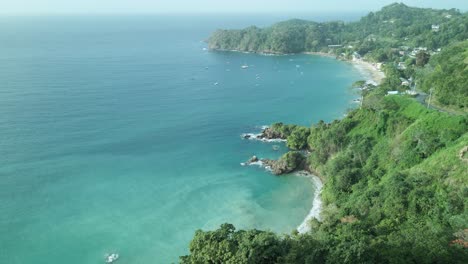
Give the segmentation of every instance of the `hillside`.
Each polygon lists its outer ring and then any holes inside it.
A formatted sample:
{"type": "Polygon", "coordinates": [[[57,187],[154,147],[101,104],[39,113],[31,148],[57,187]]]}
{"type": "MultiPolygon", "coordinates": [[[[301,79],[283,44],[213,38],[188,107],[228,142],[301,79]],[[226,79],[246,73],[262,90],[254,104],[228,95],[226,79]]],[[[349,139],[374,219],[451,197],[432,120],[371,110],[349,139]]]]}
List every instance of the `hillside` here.
{"type": "Polygon", "coordinates": [[[362,107],[349,112],[345,118],[328,123],[321,121],[309,127],[276,123],[271,126],[272,133],[287,138],[287,145],[293,152],[298,150],[308,153],[306,157],[308,169],[323,179],[321,222],[313,219],[310,223],[311,231],[306,234],[279,235],[268,231],[252,230],[235,230],[234,226],[225,224],[215,231],[197,231],[190,245],[190,254],[181,258],[181,263],[468,263],[468,122],[467,108],[468,98],[468,15],[454,10],[438,10],[407,7],[402,4],[392,4],[375,13],[371,13],[357,22],[346,24],[341,22],[319,23],[297,20],[282,22],[265,29],[252,27],[244,30],[216,31],[210,39],[210,48],[217,49],[280,53],[311,51],[331,52],[345,58],[351,53],[357,53],[369,60],[384,62],[382,69],[387,76],[379,86],[368,86],[363,92],[362,107]],[[461,111],[460,116],[431,109],[404,92],[411,88],[416,88],[432,94],[435,103],[461,111]],[[399,91],[399,95],[388,95],[388,91],[399,91]],[[341,47],[328,47],[335,44],[341,47]],[[438,24],[437,30],[431,28],[438,24]]]}
{"type": "Polygon", "coordinates": [[[427,109],[410,98],[399,96],[384,96],[376,103],[353,111],[344,119],[327,124],[322,121],[310,128],[297,127],[293,130],[309,129],[310,135],[305,139],[296,136],[292,130],[287,143],[302,141],[312,153],[308,158],[311,169],[320,175],[325,183],[322,195],[324,205],[321,222],[314,220],[310,223],[312,231],[305,235],[294,234],[285,237],[269,232],[255,230],[234,232],[233,226],[225,225],[219,230],[208,232],[198,231],[190,246],[191,255],[182,258],[182,263],[210,263],[209,259],[225,263],[465,263],[468,258],[468,242],[466,229],[468,225],[467,197],[468,159],[463,151],[468,145],[468,119],[463,116],[455,116],[427,109]]]}
{"type": "MultiPolygon", "coordinates": [[[[370,13],[356,22],[346,23],[340,21],[321,23],[295,19],[278,23],[266,28],[258,28],[253,26],[242,30],[218,30],[212,34],[208,41],[209,48],[213,50],[231,50],[261,53],[271,53],[278,54],[308,52],[319,52],[333,54],[339,58],[346,60],[363,58],[367,61],[385,63],[386,67],[387,78],[394,86],[401,83],[400,79],[417,80],[409,85],[414,88],[415,83],[419,84],[418,88],[428,93],[434,88],[434,103],[446,107],[462,112],[467,111],[467,89],[463,89],[468,85],[466,68],[467,58],[466,45],[468,37],[468,13],[462,13],[455,9],[445,10],[440,10],[410,7],[396,3],[385,7],[374,13],[370,13]],[[429,65],[422,69],[430,61],[429,65]]],[[[400,87],[402,92],[406,87],[400,87]]]]}
{"type": "Polygon", "coordinates": [[[436,100],[440,105],[451,106],[462,111],[468,111],[468,40],[458,43],[456,43],[442,50],[442,52],[432,57],[429,63],[425,69],[421,71],[420,75],[421,83],[420,88],[428,93],[433,89],[432,91],[436,100]]]}
{"type": "Polygon", "coordinates": [[[264,53],[274,53],[323,52],[333,52],[337,54],[348,51],[356,51],[363,56],[371,51],[392,47],[396,48],[400,46],[417,47],[421,46],[434,50],[455,41],[468,39],[468,14],[454,9],[448,10],[440,10],[416,8],[396,3],[385,7],[378,12],[370,13],[359,21],[350,23],[345,23],[340,21],[320,23],[296,19],[278,23],[266,28],[258,28],[253,26],[242,30],[216,30],[208,40],[209,48],[217,50],[233,50],[264,53]],[[433,25],[438,27],[433,29],[433,25]]]}

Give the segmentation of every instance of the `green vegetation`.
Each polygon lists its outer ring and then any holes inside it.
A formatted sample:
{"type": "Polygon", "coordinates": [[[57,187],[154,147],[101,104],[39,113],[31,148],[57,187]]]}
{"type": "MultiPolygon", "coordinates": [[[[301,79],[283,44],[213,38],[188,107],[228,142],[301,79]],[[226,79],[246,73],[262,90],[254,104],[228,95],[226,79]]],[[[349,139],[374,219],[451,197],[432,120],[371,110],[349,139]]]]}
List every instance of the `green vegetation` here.
{"type": "MultiPolygon", "coordinates": [[[[325,183],[322,195],[324,205],[321,223],[315,220],[311,223],[312,231],[304,235],[279,236],[268,232],[255,230],[234,232],[233,226],[224,226],[219,230],[207,232],[198,231],[190,246],[191,254],[182,258],[182,263],[465,263],[468,258],[468,250],[453,241],[461,240],[456,234],[464,233],[468,223],[467,197],[468,163],[459,157],[459,153],[468,143],[468,119],[464,116],[455,116],[427,109],[412,99],[402,96],[382,96],[376,103],[350,112],[346,118],[330,123],[320,122],[310,128],[300,127],[295,130],[309,129],[309,136],[302,142],[311,153],[307,160],[312,170],[320,174],[325,183]]],[[[295,157],[298,152],[289,152],[286,156],[295,157]]],[[[290,136],[287,143],[292,139],[298,145],[298,139],[290,136]]]]}
{"type": "Polygon", "coordinates": [[[442,50],[442,52],[432,57],[429,64],[421,74],[421,89],[427,92],[432,89],[436,99],[441,105],[450,106],[462,110],[468,109],[468,41],[463,41],[465,42],[456,43],[442,50]]]}
{"type": "Polygon", "coordinates": [[[314,219],[310,223],[311,231],[305,234],[280,235],[260,230],[236,231],[232,225],[226,224],[216,231],[197,231],[190,245],[190,254],[181,258],[181,263],[468,263],[468,114],[455,115],[428,109],[408,95],[386,95],[389,90],[407,91],[414,80],[421,90],[428,92],[432,89],[435,100],[440,104],[458,109],[466,113],[468,100],[468,15],[454,10],[439,10],[411,8],[401,4],[392,4],[375,13],[371,13],[358,22],[346,24],[341,22],[319,23],[295,20],[280,23],[266,29],[250,28],[245,30],[216,32],[210,40],[210,48],[282,53],[308,51],[332,52],[346,58],[356,51],[370,60],[386,62],[383,68],[387,78],[378,86],[367,85],[361,80],[352,86],[364,87],[362,107],[349,112],[345,118],[328,123],[321,121],[309,128],[279,123],[272,125],[270,133],[287,139],[287,146],[292,150],[277,161],[289,169],[306,166],[323,179],[324,185],[321,196],[323,203],[320,222],[314,219]],[[423,46],[428,48],[414,49],[411,55],[404,46],[423,46]],[[298,150],[306,150],[311,154],[304,158],[298,150]],[[331,43],[343,46],[331,49],[331,43]],[[405,85],[402,79],[408,79],[409,85],[405,85]],[[440,26],[432,30],[432,24],[440,26]],[[430,51],[440,48],[440,52],[430,51]]]}
{"type": "Polygon", "coordinates": [[[370,13],[359,21],[350,23],[345,23],[340,21],[320,23],[296,19],[278,23],[266,28],[251,27],[240,30],[219,30],[213,33],[208,41],[210,49],[219,50],[233,50],[264,53],[276,53],[323,52],[333,54],[342,59],[363,58],[369,61],[385,63],[385,71],[387,78],[388,90],[398,90],[403,92],[416,83],[411,81],[403,88],[401,78],[413,80],[421,84],[419,88],[428,93],[430,89],[434,88],[435,103],[444,107],[452,108],[456,111],[465,112],[467,107],[468,79],[467,67],[468,61],[468,13],[462,13],[456,9],[444,10],[438,10],[409,7],[403,4],[396,3],[385,7],[378,12],[370,13]]]}
{"type": "Polygon", "coordinates": [[[468,14],[462,13],[455,9],[447,10],[440,10],[416,8],[396,3],[385,7],[381,11],[369,14],[357,22],[345,23],[340,21],[320,23],[296,19],[278,23],[266,28],[249,27],[241,30],[217,30],[208,40],[210,49],[225,50],[232,50],[269,53],[327,52],[332,52],[336,54],[344,53],[350,55],[354,50],[362,55],[366,55],[378,61],[386,61],[398,58],[398,51],[393,49],[402,46],[415,47],[424,46],[431,50],[439,48],[453,42],[468,39],[468,14]],[[439,25],[438,30],[432,29],[432,25],[439,25]]]}
{"type": "Polygon", "coordinates": [[[290,124],[286,125],[280,122],[281,123],[274,123],[270,128],[273,133],[279,135],[278,137],[282,138],[286,138],[291,135],[291,134],[297,126],[296,125],[292,125],[290,124]]]}

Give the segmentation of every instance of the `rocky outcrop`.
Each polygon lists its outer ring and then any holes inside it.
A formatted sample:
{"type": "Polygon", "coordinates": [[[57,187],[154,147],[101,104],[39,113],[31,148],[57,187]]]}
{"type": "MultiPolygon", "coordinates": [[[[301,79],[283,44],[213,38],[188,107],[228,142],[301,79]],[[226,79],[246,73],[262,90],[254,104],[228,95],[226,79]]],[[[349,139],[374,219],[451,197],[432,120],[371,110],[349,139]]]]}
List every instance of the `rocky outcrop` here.
{"type": "Polygon", "coordinates": [[[263,139],[286,139],[286,136],[281,133],[282,132],[277,131],[272,128],[268,127],[269,128],[265,128],[262,132],[258,137],[258,138],[263,139]]]}
{"type": "Polygon", "coordinates": [[[258,162],[259,161],[258,157],[254,155],[254,156],[251,157],[248,161],[248,163],[258,162]]]}
{"type": "Polygon", "coordinates": [[[299,152],[292,151],[287,153],[277,160],[266,159],[262,159],[264,166],[269,168],[272,172],[272,173],[276,175],[280,175],[290,173],[294,171],[303,169],[305,166],[305,159],[303,155],[299,152]]]}

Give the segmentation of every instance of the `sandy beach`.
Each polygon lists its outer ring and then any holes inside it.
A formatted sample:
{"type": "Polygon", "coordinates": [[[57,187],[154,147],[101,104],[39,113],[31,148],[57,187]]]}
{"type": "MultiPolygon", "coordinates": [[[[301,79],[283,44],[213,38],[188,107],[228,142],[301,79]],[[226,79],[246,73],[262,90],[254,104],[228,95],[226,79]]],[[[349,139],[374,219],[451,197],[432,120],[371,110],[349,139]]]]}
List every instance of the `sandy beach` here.
{"type": "MultiPolygon", "coordinates": [[[[354,59],[350,61],[347,61],[352,64],[362,73],[366,80],[367,81],[371,81],[376,85],[380,84],[385,77],[385,75],[382,71],[378,69],[377,64],[361,60],[354,59]]],[[[305,52],[302,54],[314,55],[328,57],[333,58],[337,58],[335,54],[328,53],[322,52],[305,52]]]]}
{"type": "Polygon", "coordinates": [[[334,54],[322,52],[303,52],[303,54],[311,55],[315,55],[334,58],[338,57],[334,54]]]}
{"type": "Polygon", "coordinates": [[[300,225],[298,226],[297,231],[301,234],[307,233],[311,229],[309,223],[311,219],[315,218],[320,221],[321,219],[320,215],[322,208],[322,201],[320,196],[323,187],[323,183],[321,179],[317,176],[310,173],[306,171],[300,171],[295,173],[296,176],[306,177],[310,178],[316,188],[315,191],[311,209],[308,214],[300,225]]]}
{"type": "Polygon", "coordinates": [[[385,77],[385,75],[382,71],[378,69],[377,64],[368,62],[361,60],[351,60],[353,61],[349,61],[360,71],[361,71],[366,78],[376,83],[376,84],[380,84],[385,77]]]}

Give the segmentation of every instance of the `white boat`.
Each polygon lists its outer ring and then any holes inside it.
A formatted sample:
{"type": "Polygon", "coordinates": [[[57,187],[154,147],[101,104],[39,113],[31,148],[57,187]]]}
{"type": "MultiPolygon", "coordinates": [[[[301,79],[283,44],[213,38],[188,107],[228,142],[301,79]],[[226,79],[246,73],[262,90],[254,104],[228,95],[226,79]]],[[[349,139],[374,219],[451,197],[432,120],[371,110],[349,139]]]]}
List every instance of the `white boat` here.
{"type": "Polygon", "coordinates": [[[116,253],[112,253],[112,254],[107,255],[105,259],[105,262],[108,263],[112,263],[116,261],[119,257],[120,256],[116,253]]]}
{"type": "Polygon", "coordinates": [[[241,67],[242,69],[246,69],[250,66],[246,65],[242,65],[241,67]]]}
{"type": "Polygon", "coordinates": [[[220,83],[216,82],[214,84],[215,86],[219,84],[220,83]]]}

